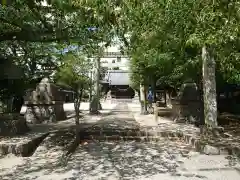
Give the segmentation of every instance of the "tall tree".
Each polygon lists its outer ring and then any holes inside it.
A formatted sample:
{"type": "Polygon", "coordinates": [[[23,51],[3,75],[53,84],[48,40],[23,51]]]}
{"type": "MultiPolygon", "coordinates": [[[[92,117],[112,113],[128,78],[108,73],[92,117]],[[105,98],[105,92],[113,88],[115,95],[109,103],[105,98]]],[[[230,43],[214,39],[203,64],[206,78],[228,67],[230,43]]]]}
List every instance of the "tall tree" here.
{"type": "MultiPolygon", "coordinates": [[[[38,1],[30,0],[21,0],[19,1],[12,1],[8,4],[0,5],[0,51],[4,58],[11,59],[15,65],[20,66],[24,71],[25,77],[22,79],[31,79],[43,76],[48,76],[60,65],[62,60],[61,49],[71,44],[79,46],[83,49],[88,49],[93,46],[103,42],[109,42],[113,36],[114,22],[115,17],[111,15],[113,9],[109,6],[106,10],[105,5],[108,1],[98,2],[99,3],[94,2],[77,0],[71,1],[66,0],[62,1],[46,1],[42,0],[38,1]]],[[[8,89],[12,86],[4,86],[8,89]]]]}
{"type": "MultiPolygon", "coordinates": [[[[205,121],[209,128],[213,128],[217,126],[216,88],[215,77],[215,61],[220,71],[227,74],[226,71],[236,72],[231,64],[239,64],[238,55],[235,54],[230,57],[235,57],[233,62],[229,62],[225,56],[235,49],[235,43],[239,42],[239,12],[240,4],[236,1],[199,1],[195,0],[159,1],[152,0],[145,2],[139,2],[132,0],[128,0],[121,3],[121,9],[120,11],[122,15],[118,22],[119,26],[123,27],[122,33],[127,32],[130,37],[130,42],[126,43],[129,47],[129,52],[130,56],[138,56],[138,61],[144,61],[145,58],[151,62],[154,58],[161,56],[161,54],[169,54],[165,57],[171,57],[172,61],[168,59],[167,63],[162,63],[167,58],[161,58],[162,60],[157,63],[162,71],[154,72],[160,76],[160,79],[166,83],[174,84],[174,80],[181,80],[190,75],[199,80],[203,79],[205,111],[205,121]],[[201,63],[202,68],[196,68],[201,63]],[[157,52],[155,56],[153,55],[155,50],[157,52]],[[149,57],[147,52],[151,52],[149,57]],[[206,65],[211,64],[211,68],[206,65]],[[210,82],[211,86],[207,86],[210,82]],[[201,74],[203,77],[199,78],[201,74]],[[229,47],[226,46],[228,43],[229,47]]],[[[143,72],[142,77],[147,76],[143,72]]],[[[142,69],[146,70],[147,66],[142,69]]],[[[148,65],[145,61],[144,65],[148,65]]]]}
{"type": "Polygon", "coordinates": [[[74,105],[76,117],[75,116],[76,132],[76,143],[80,143],[80,121],[79,123],[80,115],[80,106],[83,94],[83,91],[89,88],[90,84],[89,69],[91,68],[91,64],[89,62],[83,55],[69,53],[65,55],[63,64],[58,70],[55,76],[55,80],[58,84],[72,88],[75,94],[74,105]]]}

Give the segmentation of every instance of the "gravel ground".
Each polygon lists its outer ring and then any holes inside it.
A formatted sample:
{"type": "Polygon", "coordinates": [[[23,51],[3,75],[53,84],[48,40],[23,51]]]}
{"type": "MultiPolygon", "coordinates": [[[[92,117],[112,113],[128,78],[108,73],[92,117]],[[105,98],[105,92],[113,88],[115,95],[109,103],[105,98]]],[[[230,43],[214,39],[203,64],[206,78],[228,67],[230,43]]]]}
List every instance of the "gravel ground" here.
{"type": "Polygon", "coordinates": [[[179,142],[171,142],[164,139],[160,142],[151,142],[147,143],[131,141],[125,142],[96,142],[92,141],[86,142],[79,146],[74,154],[68,159],[62,156],[65,151],[65,147],[50,140],[54,137],[49,137],[37,150],[32,157],[17,157],[10,155],[0,160],[0,179],[6,180],[15,179],[79,179],[83,180],[106,179],[112,180],[116,179],[138,179],[149,178],[158,173],[172,173],[176,172],[176,168],[179,167],[182,162],[181,158],[188,156],[189,147],[179,142]]]}
{"type": "MultiPolygon", "coordinates": [[[[76,180],[133,180],[137,179],[146,180],[156,180],[160,179],[167,180],[198,180],[202,179],[213,180],[239,180],[240,176],[236,167],[240,167],[236,160],[222,156],[212,156],[202,155],[191,150],[189,146],[179,142],[172,142],[165,139],[158,142],[137,142],[133,141],[99,142],[90,141],[82,143],[77,149],[73,155],[67,158],[62,156],[65,152],[65,147],[58,139],[53,142],[54,136],[49,136],[31,157],[17,157],[10,155],[4,158],[0,159],[0,179],[5,180],[10,180],[14,179],[21,180],[56,180],[65,180],[69,179],[76,180]]],[[[65,145],[68,145],[69,140],[66,140],[65,145]]]]}
{"type": "MultiPolygon", "coordinates": [[[[194,151],[187,145],[180,141],[170,141],[163,138],[157,142],[116,141],[107,141],[103,142],[91,141],[86,141],[82,142],[73,154],[67,158],[63,155],[73,140],[73,134],[62,132],[62,134],[52,134],[44,140],[31,157],[17,157],[12,154],[0,159],[0,180],[45,180],[106,180],[198,180],[202,179],[213,180],[240,180],[240,175],[238,168],[240,166],[236,159],[225,156],[212,156],[202,155],[194,151]]],[[[129,110],[126,103],[121,103],[115,107],[113,113],[98,122],[98,126],[105,127],[109,126],[113,124],[119,126],[135,126],[134,117],[133,108],[129,110]],[[130,125],[126,122],[132,122],[130,125]]]]}

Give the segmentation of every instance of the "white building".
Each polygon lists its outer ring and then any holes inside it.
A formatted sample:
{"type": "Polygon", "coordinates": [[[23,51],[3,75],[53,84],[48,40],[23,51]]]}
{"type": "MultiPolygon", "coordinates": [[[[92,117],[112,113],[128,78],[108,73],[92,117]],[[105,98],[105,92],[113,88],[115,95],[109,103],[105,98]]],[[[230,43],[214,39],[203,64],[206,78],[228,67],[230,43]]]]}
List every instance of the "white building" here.
{"type": "Polygon", "coordinates": [[[100,60],[102,68],[103,67],[108,67],[109,70],[118,70],[116,69],[123,70],[128,70],[129,68],[129,60],[128,56],[123,54],[120,52],[120,48],[117,46],[114,46],[107,48],[104,53],[104,55],[100,60]]]}
{"type": "Polygon", "coordinates": [[[112,47],[107,48],[104,53],[104,55],[100,60],[102,68],[103,67],[107,67],[107,73],[104,79],[102,79],[110,84],[108,85],[128,85],[130,84],[129,67],[129,60],[128,56],[122,53],[121,54],[120,47],[116,46],[112,46],[112,47]]]}

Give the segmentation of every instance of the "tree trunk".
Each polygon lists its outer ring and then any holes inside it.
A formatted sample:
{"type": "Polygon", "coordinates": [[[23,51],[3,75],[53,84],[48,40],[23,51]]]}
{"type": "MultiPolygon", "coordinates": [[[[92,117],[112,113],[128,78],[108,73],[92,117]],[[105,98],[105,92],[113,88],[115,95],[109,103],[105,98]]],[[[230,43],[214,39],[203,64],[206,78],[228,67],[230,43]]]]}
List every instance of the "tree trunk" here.
{"type": "MultiPolygon", "coordinates": [[[[92,82],[93,74],[91,70],[90,78],[91,80],[89,90],[89,100],[90,104],[92,100],[92,92],[93,80],[92,82]]],[[[90,105],[89,108],[90,110],[90,105]]]]}
{"type": "Polygon", "coordinates": [[[94,114],[98,114],[100,112],[98,111],[102,109],[102,107],[101,109],[100,98],[100,90],[99,92],[100,88],[99,86],[100,84],[100,57],[98,57],[95,61],[95,70],[94,85],[93,98],[90,104],[90,113],[94,114]]]}
{"type": "Polygon", "coordinates": [[[7,111],[8,112],[13,112],[14,107],[13,109],[14,104],[13,106],[14,98],[15,97],[12,97],[10,98],[6,101],[7,103],[6,102],[7,108],[6,107],[7,111]]]}
{"type": "Polygon", "coordinates": [[[11,112],[20,113],[22,107],[24,103],[24,100],[22,96],[20,95],[18,95],[13,98],[11,109],[13,111],[11,112]]]}
{"type": "Polygon", "coordinates": [[[81,87],[79,95],[77,92],[76,95],[76,99],[74,103],[75,111],[76,115],[75,120],[76,130],[75,128],[76,136],[76,141],[79,142],[80,140],[80,121],[79,123],[80,117],[80,108],[82,97],[83,91],[83,87],[81,87]]]}
{"type": "Polygon", "coordinates": [[[172,96],[170,91],[169,93],[168,89],[166,92],[166,107],[172,107],[172,104],[171,100],[172,96]]]}
{"type": "Polygon", "coordinates": [[[167,91],[168,90],[164,89],[164,103],[166,107],[167,105],[167,91]]]}
{"type": "Polygon", "coordinates": [[[147,114],[147,105],[146,101],[145,86],[141,84],[140,85],[140,93],[141,107],[141,114],[147,114]]]}
{"type": "Polygon", "coordinates": [[[139,99],[139,102],[141,102],[141,98],[140,91],[141,90],[137,91],[139,99]]]}
{"type": "Polygon", "coordinates": [[[80,118],[79,114],[80,112],[79,108],[80,110],[80,104],[81,102],[82,90],[80,94],[76,93],[76,95],[74,103],[75,113],[76,113],[75,120],[75,138],[73,142],[68,149],[65,155],[68,156],[73,153],[74,153],[76,149],[79,145],[81,141],[80,130],[80,124],[79,120],[80,118]]]}
{"type": "Polygon", "coordinates": [[[206,46],[205,46],[203,47],[202,48],[202,63],[203,85],[204,105],[204,116],[205,122],[207,126],[209,129],[216,128],[218,124],[217,123],[217,109],[216,92],[216,88],[215,69],[215,61],[213,57],[206,46]]]}
{"type": "Polygon", "coordinates": [[[80,107],[80,98],[78,93],[76,93],[76,97],[74,98],[76,98],[74,102],[75,114],[76,112],[75,121],[75,139],[73,143],[73,145],[72,143],[66,154],[67,155],[72,154],[76,149],[80,143],[81,138],[80,137],[80,121],[79,123],[80,115],[79,117],[80,109],[79,111],[80,107]]]}
{"type": "Polygon", "coordinates": [[[156,81],[157,80],[153,79],[151,87],[152,87],[153,98],[153,102],[156,102],[156,81]]]}

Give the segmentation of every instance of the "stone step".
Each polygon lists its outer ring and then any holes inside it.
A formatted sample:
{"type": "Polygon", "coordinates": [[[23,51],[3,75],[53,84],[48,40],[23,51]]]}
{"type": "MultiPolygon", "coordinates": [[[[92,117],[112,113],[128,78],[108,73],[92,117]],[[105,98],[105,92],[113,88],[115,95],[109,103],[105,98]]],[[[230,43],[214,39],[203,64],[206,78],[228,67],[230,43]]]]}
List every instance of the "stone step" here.
{"type": "Polygon", "coordinates": [[[40,133],[38,134],[31,134],[26,136],[9,138],[1,138],[0,141],[0,156],[3,156],[9,154],[13,154],[17,156],[21,156],[26,157],[31,156],[39,145],[49,134],[50,133],[40,133]]]}
{"type": "MultiPolygon", "coordinates": [[[[106,136],[102,135],[104,136],[86,136],[82,137],[83,141],[85,140],[102,141],[132,141],[143,142],[147,142],[156,141],[154,142],[162,141],[166,139],[166,137],[150,136],[120,136],[116,135],[110,136],[106,136]]],[[[176,137],[167,137],[168,140],[176,141],[180,139],[176,137]]]]}
{"type": "MultiPolygon", "coordinates": [[[[175,140],[179,140],[179,137],[173,136],[173,133],[159,132],[156,134],[148,132],[138,131],[140,130],[134,131],[121,131],[117,132],[113,130],[109,131],[104,130],[102,131],[81,131],[80,136],[83,141],[86,140],[109,141],[138,141],[138,142],[142,141],[146,142],[163,140],[163,138],[167,138],[174,141],[175,140]]],[[[1,139],[0,146],[0,156],[3,156],[9,154],[13,154],[17,156],[21,156],[26,157],[31,156],[46,138],[51,136],[51,134],[56,134],[59,130],[56,130],[46,133],[30,134],[26,136],[14,137],[13,138],[1,139]]],[[[70,132],[70,130],[66,130],[66,133],[70,132]]]]}
{"type": "MultiPolygon", "coordinates": [[[[108,130],[105,129],[101,130],[97,129],[90,130],[92,129],[86,129],[81,131],[80,138],[82,141],[86,140],[109,141],[136,141],[140,142],[163,141],[166,139],[174,141],[181,141],[189,145],[197,151],[205,154],[214,155],[224,154],[225,155],[232,155],[240,157],[240,148],[236,146],[226,146],[219,144],[215,144],[208,141],[203,141],[199,136],[195,136],[192,134],[185,133],[180,131],[164,131],[154,130],[148,129],[150,130],[128,129],[122,129],[118,130],[114,129],[108,130]]],[[[4,155],[12,153],[18,156],[31,156],[37,148],[41,143],[49,134],[55,133],[59,130],[56,130],[51,132],[32,135],[33,136],[24,136],[15,138],[3,139],[2,137],[0,144],[0,155],[4,155]]],[[[66,130],[66,133],[70,131],[71,130],[66,130]]]]}

